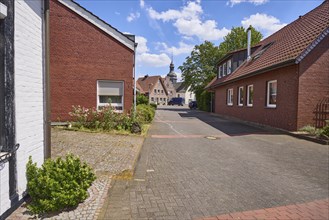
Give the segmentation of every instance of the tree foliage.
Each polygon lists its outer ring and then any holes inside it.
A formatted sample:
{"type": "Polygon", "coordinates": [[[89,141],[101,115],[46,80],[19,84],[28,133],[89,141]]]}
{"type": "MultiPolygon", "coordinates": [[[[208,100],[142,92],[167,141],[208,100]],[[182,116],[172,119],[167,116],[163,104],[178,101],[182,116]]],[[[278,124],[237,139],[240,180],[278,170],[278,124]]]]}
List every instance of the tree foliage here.
{"type": "MultiPolygon", "coordinates": [[[[247,46],[247,30],[242,27],[234,27],[236,28],[232,28],[230,33],[224,37],[224,41],[220,44],[219,49],[224,52],[227,53],[231,51],[237,50],[239,49],[246,48],[247,46]]],[[[251,46],[256,45],[262,38],[263,37],[261,33],[256,30],[255,28],[251,27],[251,46]]]]}
{"type": "MultiPolygon", "coordinates": [[[[245,28],[241,27],[233,27],[228,35],[224,37],[224,41],[218,46],[215,46],[212,42],[206,41],[200,45],[196,45],[189,56],[185,60],[182,66],[179,67],[182,73],[182,77],[186,85],[191,86],[191,91],[201,94],[207,84],[216,76],[217,70],[217,62],[227,53],[234,50],[245,48],[247,47],[247,33],[245,28]]],[[[254,45],[258,43],[261,39],[263,35],[252,27],[251,28],[251,33],[252,39],[251,44],[254,45]]]]}
{"type": "Polygon", "coordinates": [[[182,73],[182,78],[184,79],[184,83],[191,86],[191,91],[195,92],[204,88],[208,82],[212,80],[216,74],[216,62],[224,55],[222,51],[216,46],[212,42],[206,41],[200,45],[196,45],[192,51],[190,56],[188,56],[182,66],[179,67],[182,73]]]}

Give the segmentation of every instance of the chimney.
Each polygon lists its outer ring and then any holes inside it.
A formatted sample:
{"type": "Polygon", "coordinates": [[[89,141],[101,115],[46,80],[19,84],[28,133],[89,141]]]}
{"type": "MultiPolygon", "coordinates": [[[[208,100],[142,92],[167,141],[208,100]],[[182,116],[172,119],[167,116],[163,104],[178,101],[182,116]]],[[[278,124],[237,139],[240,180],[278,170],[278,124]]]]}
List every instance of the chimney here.
{"type": "Polygon", "coordinates": [[[251,57],[251,24],[247,30],[247,61],[250,61],[251,57]]]}

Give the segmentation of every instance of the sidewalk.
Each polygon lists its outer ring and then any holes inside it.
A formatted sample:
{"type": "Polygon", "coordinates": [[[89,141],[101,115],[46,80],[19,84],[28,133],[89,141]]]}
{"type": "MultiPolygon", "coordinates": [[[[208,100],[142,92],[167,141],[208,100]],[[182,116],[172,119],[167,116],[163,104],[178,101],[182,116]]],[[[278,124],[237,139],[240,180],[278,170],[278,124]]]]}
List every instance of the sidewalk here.
{"type": "Polygon", "coordinates": [[[282,220],[299,220],[303,219],[324,220],[329,220],[329,199],[325,199],[323,200],[317,200],[312,202],[300,204],[283,206],[263,209],[255,210],[240,212],[232,213],[221,215],[214,217],[210,217],[199,219],[202,220],[228,220],[233,219],[254,220],[261,219],[261,220],[265,219],[282,220]]]}
{"type": "MultiPolygon", "coordinates": [[[[74,210],[64,211],[55,215],[41,217],[45,219],[97,219],[100,213],[103,204],[106,199],[109,188],[110,188],[111,178],[114,175],[126,172],[130,172],[134,170],[144,139],[144,137],[136,136],[112,135],[113,134],[99,133],[77,132],[53,128],[52,131],[52,158],[64,156],[68,153],[72,153],[79,156],[81,160],[86,162],[93,167],[94,171],[96,172],[97,178],[88,190],[90,196],[74,210]]],[[[8,220],[13,220],[30,219],[34,217],[26,208],[26,203],[23,203],[17,210],[8,217],[8,220]]]]}

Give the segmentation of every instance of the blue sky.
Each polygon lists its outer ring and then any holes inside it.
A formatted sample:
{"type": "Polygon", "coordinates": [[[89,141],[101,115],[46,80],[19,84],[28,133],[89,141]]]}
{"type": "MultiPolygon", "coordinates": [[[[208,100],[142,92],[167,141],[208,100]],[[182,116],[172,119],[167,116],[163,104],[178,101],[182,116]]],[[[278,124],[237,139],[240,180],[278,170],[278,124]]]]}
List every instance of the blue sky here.
{"type": "Polygon", "coordinates": [[[246,27],[251,24],[266,37],[319,5],[324,1],[322,0],[306,0],[302,1],[276,0],[197,0],[193,1],[179,0],[74,0],[78,3],[123,33],[128,33],[136,35],[136,40],[139,45],[137,49],[136,62],[136,73],[137,77],[147,75],[166,75],[169,71],[169,65],[171,61],[172,53],[175,66],[175,70],[180,80],[180,74],[179,68],[195,46],[207,40],[212,42],[216,45],[223,41],[223,37],[227,34],[232,27],[242,26],[246,27]]]}

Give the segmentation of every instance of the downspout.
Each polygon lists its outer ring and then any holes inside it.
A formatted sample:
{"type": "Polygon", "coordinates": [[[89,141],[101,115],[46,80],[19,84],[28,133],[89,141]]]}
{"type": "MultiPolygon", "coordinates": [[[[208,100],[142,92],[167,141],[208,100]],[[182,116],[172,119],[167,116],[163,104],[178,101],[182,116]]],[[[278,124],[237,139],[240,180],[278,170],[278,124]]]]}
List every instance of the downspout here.
{"type": "Polygon", "coordinates": [[[136,104],[137,106],[136,99],[136,94],[137,94],[136,90],[137,92],[136,87],[136,76],[135,72],[136,68],[136,49],[138,44],[136,42],[134,45],[134,55],[133,66],[133,70],[134,86],[134,101],[133,116],[135,119],[136,111],[136,104]]]}
{"type": "Polygon", "coordinates": [[[50,116],[51,112],[50,103],[50,48],[49,41],[50,43],[49,21],[49,12],[50,14],[49,0],[45,0],[44,3],[44,42],[45,54],[44,52],[45,59],[44,64],[45,68],[44,75],[44,83],[43,81],[44,89],[44,158],[47,159],[51,157],[51,123],[50,116]]]}

